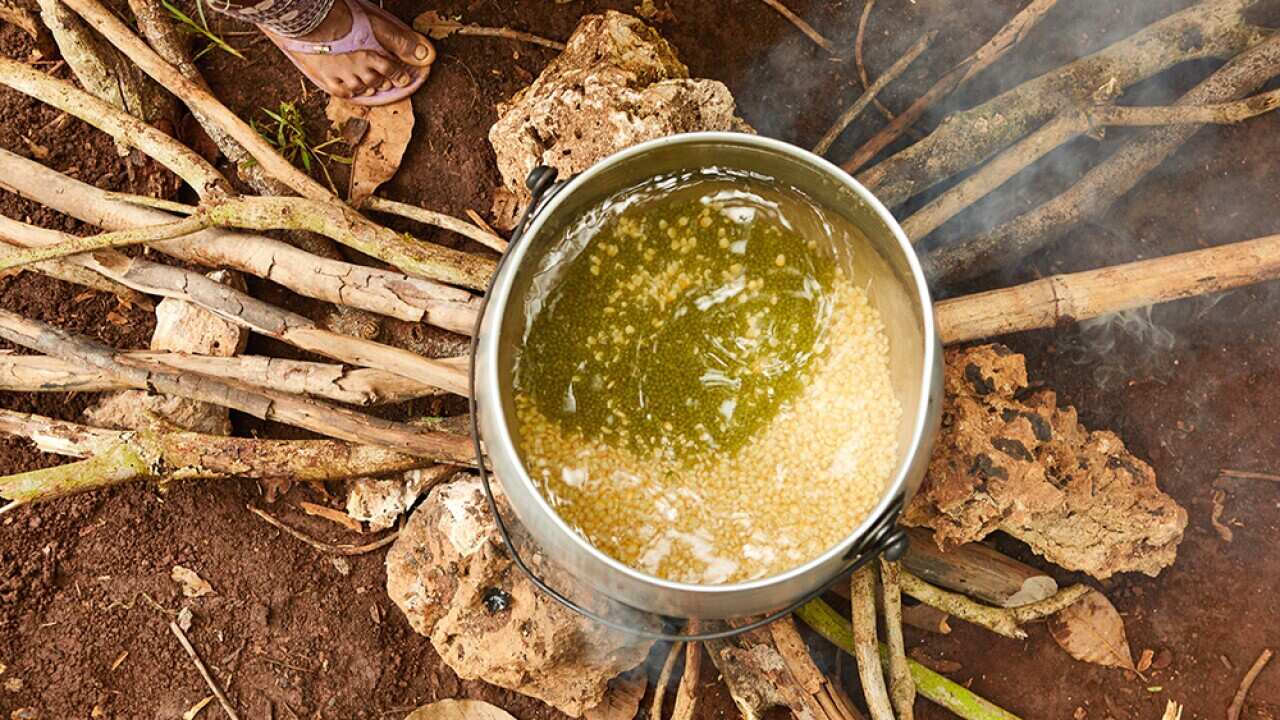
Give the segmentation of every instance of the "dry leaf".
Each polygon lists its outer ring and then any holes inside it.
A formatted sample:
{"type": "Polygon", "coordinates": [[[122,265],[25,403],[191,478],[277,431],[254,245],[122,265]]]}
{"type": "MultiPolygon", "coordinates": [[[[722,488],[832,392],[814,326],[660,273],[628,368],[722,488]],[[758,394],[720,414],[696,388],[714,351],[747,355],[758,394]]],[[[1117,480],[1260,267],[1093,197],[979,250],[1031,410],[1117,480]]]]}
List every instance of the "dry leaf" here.
{"type": "Polygon", "coordinates": [[[373,107],[357,106],[335,97],[327,105],[326,114],[336,130],[341,130],[353,119],[367,122],[368,126],[353,149],[348,200],[351,205],[358,207],[384,183],[396,174],[412,134],[414,123],[411,101],[407,98],[391,104],[373,107]]]}
{"type": "Polygon", "coordinates": [[[486,702],[473,700],[450,700],[438,701],[418,708],[408,715],[404,720],[515,720],[510,714],[503,710],[486,702]]]}
{"type": "Polygon", "coordinates": [[[193,720],[201,711],[208,704],[214,699],[214,695],[209,695],[198,702],[181,715],[183,720],[193,720]]]}
{"type": "Polygon", "coordinates": [[[1077,660],[1136,671],[1121,616],[1108,599],[1096,590],[1088,593],[1079,600],[1051,617],[1047,623],[1050,634],[1060,647],[1077,660]]]}
{"type": "Polygon", "coordinates": [[[455,33],[463,26],[461,22],[444,18],[437,11],[427,11],[417,16],[413,22],[414,29],[434,39],[443,39],[455,33]]]}
{"type": "Polygon", "coordinates": [[[192,570],[181,566],[174,566],[171,572],[171,578],[180,584],[184,596],[188,598],[197,598],[216,593],[211,585],[192,570]]]}
{"type": "Polygon", "coordinates": [[[600,703],[584,712],[584,720],[633,720],[637,715],[641,701],[647,689],[647,679],[641,674],[627,674],[615,678],[609,683],[609,687],[600,703]]]}

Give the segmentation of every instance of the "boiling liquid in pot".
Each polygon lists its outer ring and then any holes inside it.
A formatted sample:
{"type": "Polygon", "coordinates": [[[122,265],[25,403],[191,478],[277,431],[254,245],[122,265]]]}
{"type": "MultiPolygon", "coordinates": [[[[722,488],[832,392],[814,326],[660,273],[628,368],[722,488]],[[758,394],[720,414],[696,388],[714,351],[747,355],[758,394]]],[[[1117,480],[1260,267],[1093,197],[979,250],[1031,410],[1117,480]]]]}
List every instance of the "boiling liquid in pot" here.
{"type": "Polygon", "coordinates": [[[658,178],[619,193],[578,216],[542,261],[528,298],[526,326],[514,376],[519,452],[535,483],[562,518],[601,550],[627,564],[663,578],[696,583],[723,583],[773,575],[812,559],[850,533],[880,498],[897,461],[896,429],[901,411],[890,386],[887,337],[857,273],[857,252],[871,252],[846,220],[823,213],[798,192],[758,178],[710,170],[658,178]]]}

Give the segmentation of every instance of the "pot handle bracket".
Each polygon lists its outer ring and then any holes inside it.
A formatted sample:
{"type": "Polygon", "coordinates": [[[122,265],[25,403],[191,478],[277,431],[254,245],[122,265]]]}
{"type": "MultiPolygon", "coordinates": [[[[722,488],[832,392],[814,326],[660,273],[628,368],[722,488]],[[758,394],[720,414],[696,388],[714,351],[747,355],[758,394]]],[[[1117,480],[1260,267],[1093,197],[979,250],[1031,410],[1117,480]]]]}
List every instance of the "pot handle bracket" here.
{"type": "MultiPolygon", "coordinates": [[[[478,432],[474,385],[474,354],[479,330],[473,334],[472,390],[470,402],[471,431],[477,457],[476,465],[489,508],[512,562],[538,589],[569,610],[610,628],[647,639],[663,641],[703,641],[729,638],[770,624],[790,614],[826,591],[832,583],[819,587],[786,606],[745,624],[721,630],[691,634],[659,632],[632,626],[607,617],[576,602],[551,586],[529,566],[521,556],[499,509],[491,488],[489,472],[485,463],[478,432]]],[[[907,534],[896,522],[901,509],[900,501],[890,507],[877,528],[873,529],[867,542],[854,544],[843,558],[847,564],[837,577],[858,569],[881,556],[890,561],[898,561],[905,553],[909,542],[907,534]]],[[[525,181],[533,198],[510,237],[512,245],[522,240],[527,226],[546,203],[566,182],[557,182],[558,170],[547,166],[536,166],[525,181]]],[[[678,623],[688,619],[678,618],[663,618],[670,623],[678,623]]]]}

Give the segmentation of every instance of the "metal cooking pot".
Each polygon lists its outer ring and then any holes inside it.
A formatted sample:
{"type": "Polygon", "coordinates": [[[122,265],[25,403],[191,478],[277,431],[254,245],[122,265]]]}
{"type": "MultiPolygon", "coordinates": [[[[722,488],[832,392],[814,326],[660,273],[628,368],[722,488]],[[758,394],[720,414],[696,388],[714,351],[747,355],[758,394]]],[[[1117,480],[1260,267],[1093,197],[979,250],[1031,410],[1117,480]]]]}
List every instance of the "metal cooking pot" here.
{"type": "MultiPolygon", "coordinates": [[[[533,198],[493,279],[475,338],[472,368],[472,416],[492,467],[518,520],[541,550],[587,587],[595,588],[627,606],[666,617],[726,619],[777,610],[769,620],[821,593],[836,577],[882,553],[895,559],[906,549],[906,537],[896,526],[897,515],[923,479],[940,420],[942,385],[942,356],[927,285],[913,249],[895,219],[871,193],[832,163],[790,144],[758,136],[735,133],[692,133],[658,139],[620,151],[566,182],[556,182],[554,169],[535,168],[528,181],[533,198]],[[659,174],[711,166],[772,179],[797,189],[828,212],[842,215],[865,235],[866,247],[850,248],[862,268],[870,271],[872,299],[881,314],[889,338],[892,382],[903,411],[898,432],[899,462],[882,499],[866,519],[823,555],[779,575],[734,584],[702,585],[664,580],[623,564],[599,551],[558,517],[531,480],[517,450],[512,371],[524,327],[524,304],[539,259],[550,250],[563,224],[615,192],[659,174]]],[[[576,605],[530,572],[531,579],[557,600],[606,624],[620,625],[576,605]]],[[[514,560],[523,570],[530,571],[507,538],[514,560]]],[[[490,505],[506,537],[505,524],[490,496],[490,505]]]]}

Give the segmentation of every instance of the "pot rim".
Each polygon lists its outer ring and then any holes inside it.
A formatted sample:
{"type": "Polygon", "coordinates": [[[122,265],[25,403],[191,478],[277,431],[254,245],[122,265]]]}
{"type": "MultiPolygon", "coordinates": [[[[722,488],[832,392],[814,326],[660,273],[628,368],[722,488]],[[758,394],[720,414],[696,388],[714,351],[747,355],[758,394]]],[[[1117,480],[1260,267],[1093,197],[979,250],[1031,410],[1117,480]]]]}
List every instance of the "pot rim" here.
{"type": "MultiPolygon", "coordinates": [[[[889,229],[908,265],[921,309],[923,349],[919,393],[910,441],[900,465],[875,506],[855,528],[818,556],[778,574],[731,584],[696,584],[665,579],[632,567],[604,553],[563,520],[532,481],[514,441],[507,415],[500,406],[481,427],[490,426],[500,434],[495,438],[482,437],[488,454],[505,454],[519,472],[515,478],[498,476],[499,483],[518,482],[526,486],[537,505],[537,511],[549,517],[557,530],[593,558],[634,581],[677,592],[698,593],[712,597],[771,587],[805,575],[847,552],[880,524],[885,515],[900,500],[914,456],[925,446],[935,355],[939,350],[935,316],[927,282],[915,250],[892,214],[868,189],[835,164],[798,146],[768,137],[728,131],[709,131],[676,134],[647,141],[609,155],[571,179],[541,206],[532,208],[533,215],[519,238],[512,238],[510,250],[500,265],[484,311],[483,325],[492,331],[478,338],[476,358],[496,358],[502,338],[499,332],[510,298],[512,281],[531,244],[523,239],[539,232],[563,202],[600,173],[618,163],[667,145],[703,143],[747,145],[795,157],[813,165],[854,192],[889,229]]],[[[477,386],[501,388],[497,361],[489,361],[475,367],[477,386]]],[[[495,391],[490,399],[502,396],[495,391]]]]}

